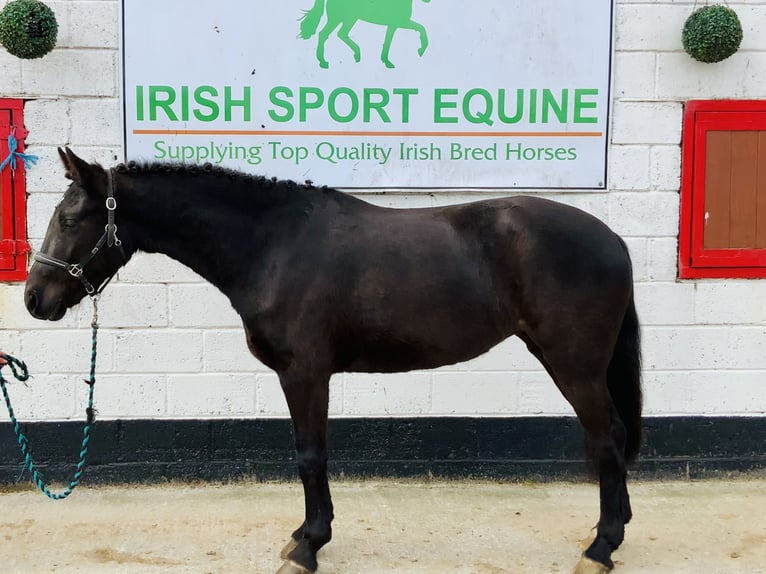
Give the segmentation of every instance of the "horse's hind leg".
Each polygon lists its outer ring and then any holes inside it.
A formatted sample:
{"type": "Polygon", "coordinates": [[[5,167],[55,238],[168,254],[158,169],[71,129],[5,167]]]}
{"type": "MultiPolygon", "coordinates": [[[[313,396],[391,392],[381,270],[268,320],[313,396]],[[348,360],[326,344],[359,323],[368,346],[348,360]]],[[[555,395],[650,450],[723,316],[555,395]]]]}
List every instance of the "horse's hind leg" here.
{"type": "Polygon", "coordinates": [[[579,416],[587,432],[593,457],[598,469],[600,494],[600,515],[595,538],[584,554],[576,572],[586,574],[606,571],[614,567],[610,556],[624,540],[625,526],[630,520],[632,516],[626,482],[626,469],[624,456],[626,433],[624,426],[613,406],[606,407],[602,402],[598,408],[606,408],[609,414],[607,423],[602,414],[587,413],[579,416]]]}
{"type": "Polygon", "coordinates": [[[392,41],[397,28],[396,26],[387,26],[386,33],[382,50],[381,55],[381,60],[387,68],[395,68],[394,64],[389,60],[389,54],[392,41]]]}
{"type": "Polygon", "coordinates": [[[606,383],[606,373],[600,376],[574,377],[564,375],[554,365],[560,390],[573,407],[586,432],[591,455],[598,472],[600,501],[600,515],[595,539],[585,552],[575,571],[576,574],[595,574],[605,572],[613,568],[611,555],[624,540],[625,524],[632,518],[626,482],[625,444],[626,440],[626,430],[612,402],[606,383]]]}
{"type": "Polygon", "coordinates": [[[401,28],[406,29],[410,29],[418,32],[420,39],[420,46],[418,50],[419,56],[423,56],[427,48],[429,43],[427,33],[425,27],[417,22],[410,20],[406,23],[400,25],[401,28]]]}
{"type": "Polygon", "coordinates": [[[582,364],[573,366],[577,362],[587,363],[585,349],[576,354],[577,360],[563,359],[554,352],[545,353],[526,335],[520,334],[531,353],[537,357],[552,377],[566,399],[570,402],[586,432],[590,451],[599,476],[600,494],[600,515],[595,538],[575,570],[575,574],[599,574],[609,570],[614,566],[610,554],[620,546],[624,538],[624,526],[632,517],[626,482],[625,446],[626,438],[625,428],[613,404],[606,382],[606,369],[593,368],[589,370],[582,370],[582,364]]]}
{"type": "Polygon", "coordinates": [[[294,427],[296,450],[300,476],[304,488],[305,506],[305,521],[293,534],[281,554],[285,562],[276,574],[306,574],[315,572],[317,568],[317,552],[330,541],[332,534],[333,507],[331,499],[327,474],[327,418],[329,387],[329,376],[315,376],[292,369],[287,373],[280,373],[280,381],[287,400],[294,427]]]}

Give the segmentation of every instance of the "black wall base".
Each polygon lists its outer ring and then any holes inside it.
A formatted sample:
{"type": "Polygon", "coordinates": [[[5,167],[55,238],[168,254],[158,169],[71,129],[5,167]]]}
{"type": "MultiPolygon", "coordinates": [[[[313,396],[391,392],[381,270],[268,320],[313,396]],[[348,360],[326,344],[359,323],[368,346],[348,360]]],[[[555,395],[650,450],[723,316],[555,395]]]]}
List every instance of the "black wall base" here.
{"type": "MultiPolygon", "coordinates": [[[[583,433],[576,419],[558,417],[493,418],[392,418],[336,419],[330,421],[330,470],[334,477],[414,477],[481,478],[523,480],[578,479],[586,476],[583,433]]],[[[297,475],[289,420],[231,420],[150,420],[98,421],[93,429],[84,483],[90,484],[159,482],[169,480],[294,479],[297,475]]],[[[766,470],[766,418],[667,417],[645,419],[644,447],[632,475],[648,478],[700,478],[732,472],[753,472],[766,470]]],[[[78,457],[83,425],[77,422],[58,423],[31,423],[23,425],[34,459],[48,481],[68,482],[78,457]]],[[[0,483],[27,482],[30,476],[22,470],[22,458],[10,423],[0,424],[0,483]]]]}

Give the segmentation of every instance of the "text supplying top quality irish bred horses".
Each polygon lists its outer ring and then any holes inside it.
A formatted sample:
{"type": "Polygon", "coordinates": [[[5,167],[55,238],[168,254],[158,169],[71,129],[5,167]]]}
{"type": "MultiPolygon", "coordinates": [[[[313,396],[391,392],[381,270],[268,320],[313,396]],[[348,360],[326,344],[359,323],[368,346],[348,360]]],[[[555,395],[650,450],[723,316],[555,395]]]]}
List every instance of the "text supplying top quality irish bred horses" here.
{"type": "Polygon", "coordinates": [[[26,307],[36,318],[56,320],[96,287],[106,281],[137,251],[164,253],[193,269],[221,290],[241,316],[249,348],[256,357],[277,372],[292,416],[300,475],[305,491],[305,520],[284,549],[281,573],[300,574],[317,570],[317,551],[330,540],[333,509],[328,485],[326,440],[329,377],[339,371],[392,372],[435,367],[473,358],[511,335],[518,335],[542,363],[583,424],[599,472],[601,505],[597,534],[577,568],[581,572],[598,572],[612,567],[611,554],[621,543],[631,512],[626,484],[626,463],[637,455],[640,441],[641,402],[638,323],[634,305],[630,257],[622,240],[594,217],[576,209],[535,197],[512,197],[441,208],[391,209],[377,207],[335,190],[255,177],[220,168],[155,164],[118,166],[109,170],[82,160],[69,150],[59,151],[71,184],[52,217],[42,249],[30,271],[25,292],[26,307]]]}

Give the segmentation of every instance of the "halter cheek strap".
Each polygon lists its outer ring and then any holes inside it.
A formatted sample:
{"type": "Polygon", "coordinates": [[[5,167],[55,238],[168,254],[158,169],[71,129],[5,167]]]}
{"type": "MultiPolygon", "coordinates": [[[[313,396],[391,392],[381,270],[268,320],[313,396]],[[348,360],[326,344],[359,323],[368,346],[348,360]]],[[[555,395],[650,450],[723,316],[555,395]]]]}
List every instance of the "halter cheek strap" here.
{"type": "Polygon", "coordinates": [[[117,205],[114,194],[113,172],[111,168],[107,172],[107,177],[108,183],[106,204],[108,221],[105,229],[105,233],[107,238],[107,246],[110,247],[115,246],[119,247],[124,259],[124,253],[122,249],[122,243],[117,236],[117,227],[115,223],[115,213],[117,205]]]}
{"type": "Polygon", "coordinates": [[[108,221],[104,232],[89,253],[79,263],[70,263],[40,252],[34,254],[33,259],[38,262],[66,270],[71,276],[79,280],[85,289],[87,294],[92,297],[101,293],[114,276],[117,270],[109,276],[96,289],[84,275],[85,268],[103,246],[119,248],[123,261],[127,260],[121,241],[117,235],[117,227],[114,221],[117,204],[114,194],[113,172],[110,168],[107,172],[108,182],[106,204],[108,221]]]}

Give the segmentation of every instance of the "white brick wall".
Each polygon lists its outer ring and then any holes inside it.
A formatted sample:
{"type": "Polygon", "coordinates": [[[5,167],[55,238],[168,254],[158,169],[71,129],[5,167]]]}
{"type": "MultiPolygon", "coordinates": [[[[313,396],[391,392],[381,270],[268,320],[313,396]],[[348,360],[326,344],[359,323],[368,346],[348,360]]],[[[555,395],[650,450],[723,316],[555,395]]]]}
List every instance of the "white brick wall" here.
{"type": "Polygon", "coordinates": [[[4,50],[0,50],[0,78],[2,78],[2,89],[3,93],[9,95],[21,93],[21,61],[17,58],[13,57],[4,50]]]}
{"type": "MultiPolygon", "coordinates": [[[[720,65],[697,64],[681,50],[680,31],[694,0],[617,0],[611,138],[608,193],[552,193],[547,196],[582,208],[603,219],[625,237],[634,258],[637,304],[644,327],[646,414],[766,415],[766,281],[677,281],[681,125],[684,101],[691,98],[766,98],[766,0],[728,1],[742,19],[746,35],[740,52],[720,65]]],[[[225,297],[190,270],[162,255],[138,254],[121,272],[102,300],[97,405],[103,418],[164,417],[286,417],[287,407],[275,375],[249,355],[239,321],[225,297]]],[[[22,62],[0,49],[0,97],[24,97],[28,143],[42,162],[28,173],[28,232],[33,244],[38,246],[64,185],[55,146],[70,144],[83,156],[110,165],[121,155],[118,34],[119,2],[115,0],[50,1],[60,24],[59,46],[42,60],[22,62]]],[[[555,415],[573,412],[521,342],[510,340],[472,361],[431,371],[389,375],[338,374],[331,381],[330,411],[334,416],[517,415],[555,415]]],[[[81,417],[87,388],[80,381],[89,368],[90,308],[87,303],[56,324],[32,320],[23,307],[21,284],[0,285],[0,348],[24,357],[37,375],[27,386],[15,385],[12,390],[20,419],[46,420],[81,417]]],[[[440,205],[489,197],[488,193],[463,194],[367,196],[377,204],[402,207],[440,205]]]]}

